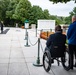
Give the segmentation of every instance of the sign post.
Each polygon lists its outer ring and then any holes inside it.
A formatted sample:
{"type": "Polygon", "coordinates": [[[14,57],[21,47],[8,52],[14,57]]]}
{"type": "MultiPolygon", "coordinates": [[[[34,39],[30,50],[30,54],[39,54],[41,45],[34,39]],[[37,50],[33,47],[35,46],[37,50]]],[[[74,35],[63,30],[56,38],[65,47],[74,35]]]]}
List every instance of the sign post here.
{"type": "Polygon", "coordinates": [[[26,28],[25,35],[26,45],[23,46],[28,47],[31,45],[28,45],[28,34],[27,30],[29,27],[29,21],[27,20],[25,20],[25,30],[26,28]]]}
{"type": "Polygon", "coordinates": [[[29,27],[29,21],[27,20],[26,19],[24,23],[25,31],[25,39],[23,40],[27,40],[27,30],[29,27]]]}

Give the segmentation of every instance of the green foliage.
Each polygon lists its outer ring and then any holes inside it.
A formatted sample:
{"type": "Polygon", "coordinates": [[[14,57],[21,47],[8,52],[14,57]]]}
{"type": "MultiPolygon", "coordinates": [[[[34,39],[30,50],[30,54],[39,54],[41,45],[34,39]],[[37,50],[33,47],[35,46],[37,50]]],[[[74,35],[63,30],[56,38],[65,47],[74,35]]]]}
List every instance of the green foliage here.
{"type": "Polygon", "coordinates": [[[29,17],[30,21],[30,24],[33,23],[37,24],[37,20],[39,19],[43,19],[43,13],[42,8],[41,8],[38,6],[33,6],[30,11],[30,19],[29,17]]]}
{"type": "Polygon", "coordinates": [[[65,24],[70,24],[71,22],[71,17],[66,17],[65,20],[65,24]]]}
{"type": "Polygon", "coordinates": [[[74,10],[69,13],[71,15],[65,18],[65,22],[66,24],[70,24],[71,22],[71,20],[72,16],[76,14],[76,7],[75,7],[72,9],[74,10]]]}
{"type": "MultiPolygon", "coordinates": [[[[49,0],[50,1],[52,1],[54,3],[60,3],[58,2],[64,3],[62,2],[66,3],[72,0],[49,0]]],[[[72,1],[75,1],[76,4],[76,0],[74,0],[72,1]]]]}
{"type": "Polygon", "coordinates": [[[65,23],[65,21],[64,17],[60,17],[52,15],[50,15],[50,19],[53,20],[57,21],[56,22],[56,25],[63,24],[65,23]]]}
{"type": "Polygon", "coordinates": [[[12,19],[13,15],[15,11],[16,7],[20,0],[11,0],[9,4],[8,9],[6,12],[6,18],[8,18],[12,19]]]}
{"type": "Polygon", "coordinates": [[[6,12],[8,5],[10,1],[11,0],[0,0],[0,20],[4,20],[6,16],[6,12]]]}
{"type": "Polygon", "coordinates": [[[16,7],[15,11],[13,15],[14,20],[15,19],[22,20],[20,21],[24,22],[24,20],[29,19],[30,13],[29,14],[31,7],[31,3],[27,0],[20,0],[16,7]]]}
{"type": "MultiPolygon", "coordinates": [[[[0,0],[0,20],[4,20],[6,26],[6,24],[13,26],[15,26],[16,21],[19,25],[25,24],[24,23],[24,22],[27,18],[29,21],[30,25],[34,23],[35,24],[37,24],[37,20],[40,19],[45,19],[56,20],[56,25],[64,23],[69,24],[71,23],[71,19],[72,15],[76,14],[76,7],[73,9],[74,10],[69,13],[71,15],[65,18],[66,17],[59,17],[55,15],[50,15],[48,10],[47,9],[43,10],[42,9],[41,7],[34,5],[36,6],[31,6],[31,3],[27,0],[0,0]]],[[[71,0],[49,0],[55,3],[62,2],[62,3],[65,2],[65,3],[71,0]]]]}
{"type": "Polygon", "coordinates": [[[76,13],[76,8],[75,6],[72,12],[70,12],[70,16],[75,15],[76,13]]]}
{"type": "Polygon", "coordinates": [[[43,12],[44,19],[50,19],[50,15],[48,10],[46,8],[43,12]]]}

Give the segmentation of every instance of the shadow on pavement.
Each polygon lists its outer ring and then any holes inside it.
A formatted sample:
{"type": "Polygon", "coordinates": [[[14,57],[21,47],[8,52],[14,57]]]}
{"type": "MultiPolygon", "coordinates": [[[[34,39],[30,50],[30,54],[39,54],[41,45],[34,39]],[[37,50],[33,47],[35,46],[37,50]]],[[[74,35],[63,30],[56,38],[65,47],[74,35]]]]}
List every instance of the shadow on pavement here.
{"type": "Polygon", "coordinates": [[[4,33],[0,33],[1,34],[5,34],[11,29],[7,29],[2,32],[4,33]]]}

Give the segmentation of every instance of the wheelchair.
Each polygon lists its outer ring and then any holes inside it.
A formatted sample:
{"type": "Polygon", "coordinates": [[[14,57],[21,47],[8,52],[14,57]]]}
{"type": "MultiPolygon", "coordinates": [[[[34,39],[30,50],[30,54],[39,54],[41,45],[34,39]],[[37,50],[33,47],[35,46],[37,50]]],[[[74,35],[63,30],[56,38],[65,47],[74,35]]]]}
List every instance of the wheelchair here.
{"type": "Polygon", "coordinates": [[[49,47],[48,49],[46,46],[43,56],[43,66],[46,72],[49,72],[51,68],[52,63],[53,65],[52,60],[57,60],[58,67],[60,65],[60,61],[61,62],[64,69],[68,71],[69,69],[70,71],[69,60],[69,54],[68,49],[65,48],[67,47],[58,46],[54,46],[54,48],[51,48],[51,51],[49,47]]]}

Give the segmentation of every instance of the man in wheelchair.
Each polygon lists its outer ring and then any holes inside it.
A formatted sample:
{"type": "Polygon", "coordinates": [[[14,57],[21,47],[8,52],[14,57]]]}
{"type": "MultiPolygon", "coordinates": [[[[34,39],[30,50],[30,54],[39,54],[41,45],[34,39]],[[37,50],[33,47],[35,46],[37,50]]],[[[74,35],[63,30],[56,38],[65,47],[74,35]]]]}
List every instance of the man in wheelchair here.
{"type": "MultiPolygon", "coordinates": [[[[62,34],[62,30],[60,25],[59,25],[55,27],[55,33],[50,35],[48,39],[47,39],[45,51],[47,47],[50,51],[51,53],[51,55],[53,58],[58,57],[63,57],[64,55],[65,50],[66,46],[65,48],[66,39],[66,35],[62,34]]],[[[50,63],[53,63],[54,62],[52,58],[51,60],[52,62],[50,63]]]]}

